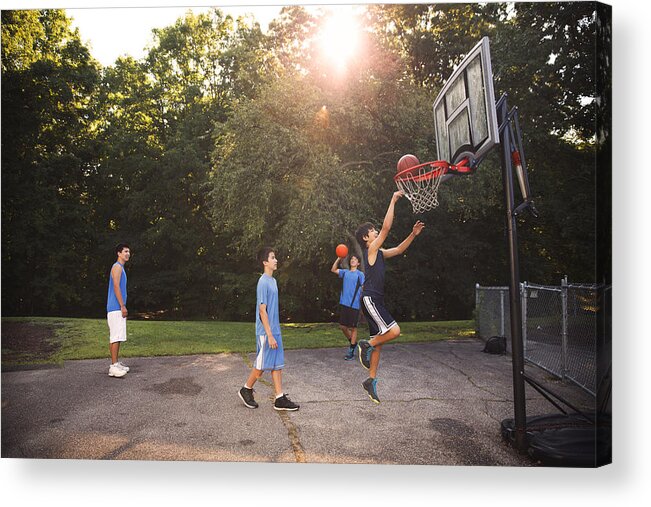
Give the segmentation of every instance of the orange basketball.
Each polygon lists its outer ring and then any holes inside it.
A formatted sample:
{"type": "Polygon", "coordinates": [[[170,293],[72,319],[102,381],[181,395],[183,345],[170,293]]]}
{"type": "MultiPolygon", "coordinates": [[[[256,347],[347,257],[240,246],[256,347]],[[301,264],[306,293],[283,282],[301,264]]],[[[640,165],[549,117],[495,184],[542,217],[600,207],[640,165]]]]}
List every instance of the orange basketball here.
{"type": "Polygon", "coordinates": [[[420,164],[418,158],[414,155],[410,154],[406,154],[400,158],[397,164],[397,173],[420,164]]]}
{"type": "Polygon", "coordinates": [[[348,253],[348,249],[346,245],[344,244],[339,244],[336,248],[336,255],[341,258],[347,257],[348,253]]]}

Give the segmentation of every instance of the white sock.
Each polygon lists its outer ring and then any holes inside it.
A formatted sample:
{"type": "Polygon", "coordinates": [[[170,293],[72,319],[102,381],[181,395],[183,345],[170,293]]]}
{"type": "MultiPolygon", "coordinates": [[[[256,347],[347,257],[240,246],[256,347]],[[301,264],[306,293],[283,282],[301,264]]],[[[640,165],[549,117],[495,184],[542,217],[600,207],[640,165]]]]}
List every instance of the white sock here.
{"type": "Polygon", "coordinates": [[[277,399],[285,395],[283,394],[285,393],[280,393],[282,394],[276,395],[276,398],[274,399],[277,399]]]}
{"type": "Polygon", "coordinates": [[[244,384],[244,388],[246,389],[250,389],[249,390],[253,388],[246,386],[248,385],[244,384]]]}

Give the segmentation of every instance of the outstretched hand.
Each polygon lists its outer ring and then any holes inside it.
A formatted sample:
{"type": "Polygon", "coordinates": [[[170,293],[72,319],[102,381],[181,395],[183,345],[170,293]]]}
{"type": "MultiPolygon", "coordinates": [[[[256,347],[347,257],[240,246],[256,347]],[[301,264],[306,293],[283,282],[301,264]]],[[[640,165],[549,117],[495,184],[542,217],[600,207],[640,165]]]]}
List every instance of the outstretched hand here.
{"type": "Polygon", "coordinates": [[[425,224],[419,220],[414,224],[412,231],[415,236],[418,236],[421,232],[425,226],[425,224]]]}
{"type": "Polygon", "coordinates": [[[395,192],[394,191],[392,198],[393,202],[395,202],[399,199],[404,196],[404,192],[403,190],[399,190],[395,192]]]}

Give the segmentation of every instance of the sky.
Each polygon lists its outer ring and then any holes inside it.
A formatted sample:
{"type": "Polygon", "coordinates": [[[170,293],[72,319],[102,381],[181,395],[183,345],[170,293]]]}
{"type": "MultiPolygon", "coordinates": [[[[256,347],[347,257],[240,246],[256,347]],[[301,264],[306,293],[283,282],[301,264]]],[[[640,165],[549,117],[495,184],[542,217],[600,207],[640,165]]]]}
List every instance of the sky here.
{"type": "MultiPolygon", "coordinates": [[[[66,0],[2,0],[0,4],[4,9],[56,7],[65,9],[73,19],[73,26],[79,28],[82,40],[90,46],[92,55],[104,66],[113,64],[118,56],[127,54],[139,59],[145,55],[145,47],[151,40],[151,30],[172,24],[190,9],[196,14],[207,10],[212,6],[217,6],[225,12],[237,16],[251,12],[265,31],[269,22],[279,14],[282,5],[294,4],[309,5],[315,8],[319,6],[319,2],[294,0],[246,0],[239,2],[235,0],[66,0]],[[119,33],[115,27],[120,27],[119,33]]],[[[607,2],[613,5],[614,14],[644,10],[642,0],[611,0],[607,2]]],[[[329,0],[320,3],[331,6],[358,3],[353,0],[329,0]]],[[[426,3],[421,0],[386,0],[386,3],[426,3]]]]}
{"type": "MultiPolygon", "coordinates": [[[[94,57],[104,66],[112,65],[118,56],[128,54],[137,59],[145,57],[145,48],[152,40],[152,29],[171,25],[190,10],[195,14],[211,10],[206,6],[183,7],[97,8],[65,9],[69,16],[73,18],[73,26],[79,28],[82,40],[88,44],[94,57]],[[122,33],[116,38],[115,26],[119,26],[122,33]]],[[[247,14],[253,14],[263,30],[267,29],[268,23],[280,13],[280,6],[262,6],[237,7],[229,6],[220,7],[224,12],[235,17],[247,14]]]]}
{"type": "MultiPolygon", "coordinates": [[[[22,0],[12,5],[11,1],[2,3],[2,8],[28,8],[57,7],[64,8],[72,20],[73,27],[79,28],[82,41],[88,45],[94,58],[104,66],[112,65],[119,56],[129,55],[139,60],[146,55],[145,47],[152,42],[152,29],[170,26],[190,9],[195,14],[208,11],[211,6],[219,7],[222,11],[235,17],[251,13],[259,23],[263,31],[267,30],[269,22],[278,16],[283,5],[295,4],[308,5],[315,10],[326,6],[313,2],[302,2],[294,0],[251,0],[240,2],[224,0],[140,0],[113,2],[106,0],[22,0]]],[[[329,1],[327,5],[333,7],[337,4],[344,5],[352,2],[338,1],[329,1]]]]}

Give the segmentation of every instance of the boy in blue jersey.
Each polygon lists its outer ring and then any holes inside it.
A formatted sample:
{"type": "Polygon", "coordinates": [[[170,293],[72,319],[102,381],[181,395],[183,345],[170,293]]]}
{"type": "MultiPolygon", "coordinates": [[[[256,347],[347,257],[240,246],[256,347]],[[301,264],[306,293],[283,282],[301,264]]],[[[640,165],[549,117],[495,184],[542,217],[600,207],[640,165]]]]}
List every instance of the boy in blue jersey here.
{"type": "Polygon", "coordinates": [[[344,357],[345,360],[352,360],[357,342],[357,327],[359,318],[360,302],[364,280],[364,273],[358,269],[360,263],[359,259],[356,255],[352,254],[349,259],[350,270],[339,268],[339,264],[342,258],[338,257],[334,262],[330,271],[339,276],[343,281],[339,304],[340,304],[340,318],[339,323],[342,331],[349,342],[349,349],[347,353],[344,357]]]}
{"type": "Polygon", "coordinates": [[[393,224],[395,203],[404,195],[404,191],[397,191],[393,195],[386,213],[381,230],[378,232],[371,223],[365,223],[359,226],[356,232],[356,238],[362,248],[365,268],[365,281],[362,297],[362,308],[369,325],[370,340],[360,340],[358,344],[359,358],[363,367],[369,370],[369,378],[361,384],[374,403],[380,403],[377,393],[377,373],[382,345],[400,336],[400,329],[396,321],[386,309],[384,305],[384,289],[385,259],[403,254],[410,245],[416,236],[420,234],[425,224],[418,220],[413,227],[411,233],[396,247],[388,249],[381,248],[393,224]]]}
{"type": "Polygon", "coordinates": [[[299,405],[291,401],[283,391],[282,386],[282,370],[284,366],[284,353],[279,318],[278,291],[277,284],[273,275],[278,263],[273,249],[269,247],[264,247],[257,257],[264,271],[257,284],[256,319],[256,355],[253,367],[245,384],[238,393],[239,397],[247,408],[256,409],[258,405],[253,396],[253,386],[266,370],[271,372],[275,393],[274,409],[280,411],[294,411],[299,409],[299,405]]]}
{"type": "Polygon", "coordinates": [[[126,324],[128,312],[126,307],[127,297],[127,277],[124,266],[130,257],[130,248],[128,244],[120,243],[115,247],[115,251],[117,258],[111,269],[108,286],[107,307],[107,320],[110,334],[109,337],[109,348],[111,359],[111,363],[108,374],[113,377],[124,377],[130,368],[118,360],[120,343],[127,340],[126,329],[126,324]]]}

